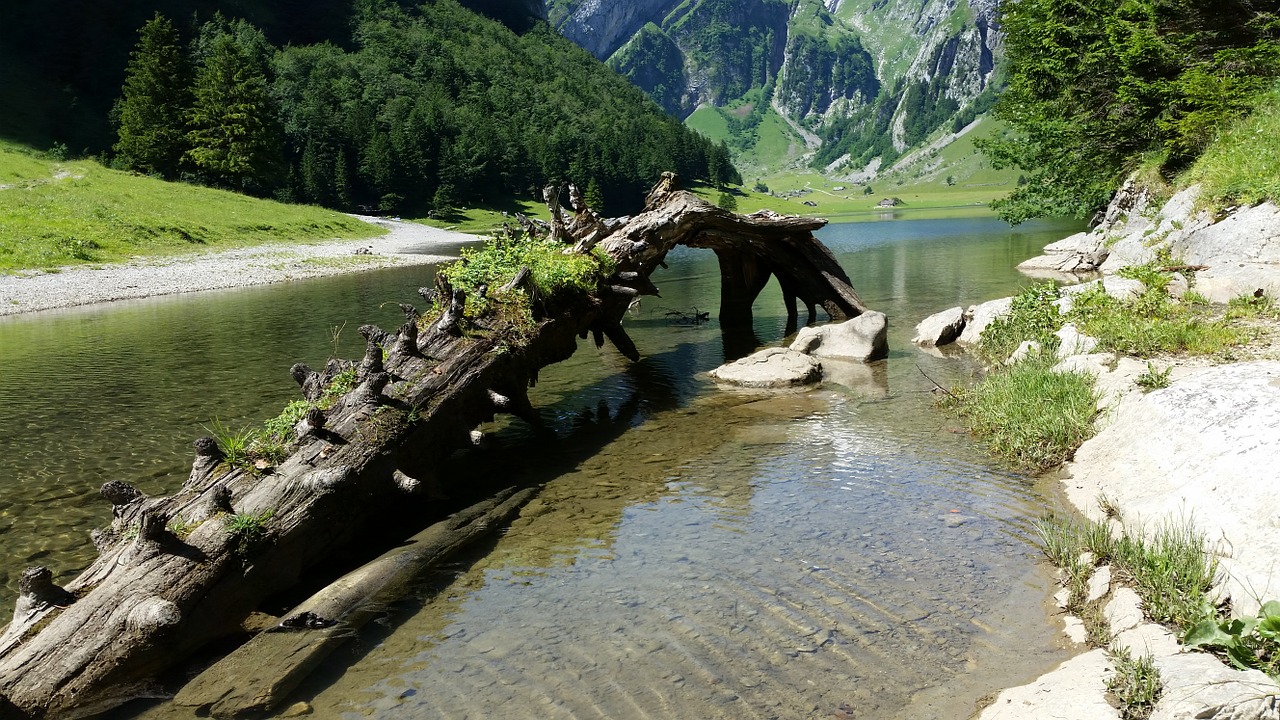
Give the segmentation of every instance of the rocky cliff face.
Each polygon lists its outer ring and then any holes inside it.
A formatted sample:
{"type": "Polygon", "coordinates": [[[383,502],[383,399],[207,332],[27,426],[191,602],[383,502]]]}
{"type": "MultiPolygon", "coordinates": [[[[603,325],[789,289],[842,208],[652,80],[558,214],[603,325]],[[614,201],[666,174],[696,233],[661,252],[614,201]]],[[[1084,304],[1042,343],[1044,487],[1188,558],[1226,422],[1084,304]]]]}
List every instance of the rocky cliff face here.
{"type": "MultiPolygon", "coordinates": [[[[769,106],[812,145],[855,136],[885,135],[897,153],[916,145],[939,127],[971,115],[992,82],[1002,43],[996,20],[997,0],[635,0],[625,3],[602,0],[545,0],[548,18],[563,34],[629,77],[671,112],[684,117],[703,106],[735,108],[726,118],[731,127],[751,129],[750,113],[769,106]]],[[[861,160],[873,143],[845,150],[845,164],[861,160]]]]}

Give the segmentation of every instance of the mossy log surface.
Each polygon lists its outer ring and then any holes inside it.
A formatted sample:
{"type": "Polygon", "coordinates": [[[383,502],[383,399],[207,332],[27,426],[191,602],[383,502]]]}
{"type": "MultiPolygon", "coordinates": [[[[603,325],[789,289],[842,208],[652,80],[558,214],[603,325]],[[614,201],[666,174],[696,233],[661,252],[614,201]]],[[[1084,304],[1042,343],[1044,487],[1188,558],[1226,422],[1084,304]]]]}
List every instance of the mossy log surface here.
{"type": "Polygon", "coordinates": [[[449,311],[466,303],[456,290],[440,286],[442,313],[430,322],[405,305],[409,321],[395,334],[366,326],[369,352],[360,363],[332,361],[322,374],[297,366],[292,372],[309,398],[342,370],[356,369],[358,385],[326,410],[307,413],[284,459],[267,469],[228,464],[211,438],[198,439],[192,473],[180,489],[165,497],[147,497],[123,483],[107,483],[102,494],[115,506],[111,526],[93,533],[100,556],[64,589],[51,584],[48,571],[36,567],[25,572],[14,618],[0,638],[0,718],[71,718],[91,715],[140,695],[155,695],[157,678],[214,641],[238,633],[242,621],[272,595],[295,587],[307,574],[359,540],[385,516],[431,483],[430,473],[448,454],[476,443],[475,428],[501,412],[537,420],[526,394],[541,368],[570,357],[580,337],[611,342],[634,360],[640,353],[621,325],[623,316],[636,295],[657,293],[649,277],[675,245],[713,248],[731,285],[723,293],[722,317],[750,317],[750,304],[771,274],[778,277],[790,305],[796,298],[840,321],[866,310],[833,256],[811,234],[826,221],[759,213],[747,217],[724,211],[676,188],[676,178],[668,173],[649,195],[644,213],[612,221],[597,217],[571,192],[571,207],[558,206],[558,225],[568,252],[582,252],[598,244],[616,263],[616,271],[591,294],[541,307],[533,335],[516,347],[505,343],[503,330],[449,311]]]}

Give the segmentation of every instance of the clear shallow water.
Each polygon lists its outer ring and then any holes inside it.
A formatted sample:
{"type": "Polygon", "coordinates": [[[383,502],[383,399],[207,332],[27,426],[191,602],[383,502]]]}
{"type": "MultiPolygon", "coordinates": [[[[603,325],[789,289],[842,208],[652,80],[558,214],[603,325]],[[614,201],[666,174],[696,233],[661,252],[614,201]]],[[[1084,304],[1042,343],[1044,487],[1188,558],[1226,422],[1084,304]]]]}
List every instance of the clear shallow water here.
{"type": "MultiPolygon", "coordinates": [[[[699,374],[724,360],[717,326],[673,327],[666,311],[717,307],[718,271],[711,253],[673,252],[670,270],[656,278],[664,298],[646,299],[627,325],[646,359],[632,365],[612,351],[583,347],[570,362],[546,370],[533,398],[555,428],[556,440],[530,436],[518,423],[496,428],[499,451],[456,457],[450,474],[547,483],[542,495],[501,538],[424,581],[421,592],[362,633],[301,692],[321,717],[440,718],[481,717],[965,717],[979,696],[1030,677],[1061,659],[1042,605],[1048,586],[1027,530],[1046,502],[1026,479],[993,466],[932,407],[927,374],[946,385],[969,372],[963,363],[923,354],[908,344],[915,322],[936,310],[1011,293],[1021,282],[1012,265],[1076,228],[1062,224],[1033,225],[1016,233],[988,218],[846,224],[821,231],[868,304],[891,315],[891,358],[878,366],[849,368],[841,383],[813,393],[756,395],[715,391],[699,374]]],[[[214,414],[234,423],[268,417],[297,395],[286,368],[299,359],[317,364],[330,353],[330,330],[346,320],[344,355],[360,353],[354,328],[364,322],[398,323],[395,306],[428,280],[418,269],[0,321],[0,522],[0,556],[11,583],[26,564],[47,563],[66,578],[88,558],[87,530],[110,516],[95,488],[109,478],[133,479],[153,493],[180,483],[189,463],[189,443],[214,414]],[[52,361],[69,357],[80,371],[52,361]]],[[[780,341],[786,317],[773,287],[757,302],[756,334],[763,343],[780,341]]],[[[119,716],[185,717],[184,711],[163,704],[119,716]]]]}

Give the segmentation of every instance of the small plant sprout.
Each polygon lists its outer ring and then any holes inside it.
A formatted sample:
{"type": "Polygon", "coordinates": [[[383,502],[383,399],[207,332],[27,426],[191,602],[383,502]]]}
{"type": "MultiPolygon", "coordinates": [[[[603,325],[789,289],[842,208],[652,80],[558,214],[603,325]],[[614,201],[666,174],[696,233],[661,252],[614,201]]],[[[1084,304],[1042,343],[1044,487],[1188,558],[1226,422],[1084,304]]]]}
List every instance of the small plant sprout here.
{"type": "Polygon", "coordinates": [[[235,550],[238,555],[244,556],[251,550],[253,546],[264,538],[266,534],[266,523],[275,515],[271,509],[258,514],[240,513],[224,516],[223,520],[224,526],[235,542],[235,550]]]}
{"type": "Polygon", "coordinates": [[[1100,493],[1096,499],[1096,503],[1099,509],[1105,516],[1109,520],[1122,520],[1122,513],[1115,501],[1104,493],[1100,493]]]}
{"type": "Polygon", "coordinates": [[[1170,383],[1170,377],[1172,366],[1167,366],[1163,370],[1159,369],[1152,363],[1148,362],[1146,371],[1135,378],[1135,383],[1145,391],[1149,391],[1166,388],[1170,383]]]}
{"type": "Polygon", "coordinates": [[[1123,720],[1145,720],[1151,716],[1156,702],[1160,697],[1162,686],[1160,675],[1150,654],[1134,658],[1127,649],[1117,648],[1112,650],[1115,667],[1115,673],[1107,682],[1108,693],[1115,698],[1123,720]]]}
{"type": "Polygon", "coordinates": [[[211,426],[204,426],[214,439],[228,464],[234,466],[246,466],[250,460],[250,447],[257,433],[251,428],[245,428],[235,431],[215,417],[211,426]]]}
{"type": "Polygon", "coordinates": [[[346,326],[345,320],[341,325],[335,325],[330,330],[330,342],[332,350],[331,358],[338,358],[340,353],[341,339],[342,333],[346,326]]]}

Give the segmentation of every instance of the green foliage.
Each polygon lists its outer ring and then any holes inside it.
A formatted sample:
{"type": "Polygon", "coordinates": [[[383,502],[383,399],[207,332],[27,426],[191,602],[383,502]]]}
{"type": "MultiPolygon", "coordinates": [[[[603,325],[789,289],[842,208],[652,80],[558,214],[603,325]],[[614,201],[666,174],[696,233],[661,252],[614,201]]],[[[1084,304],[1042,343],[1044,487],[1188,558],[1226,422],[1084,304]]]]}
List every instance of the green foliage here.
{"type": "Polygon", "coordinates": [[[1144,611],[1149,619],[1181,628],[1189,628],[1214,615],[1214,608],[1209,595],[1218,571],[1217,558],[1206,553],[1206,537],[1189,523],[1167,522],[1155,528],[1148,539],[1126,533],[1116,539],[1108,526],[1086,520],[1066,521],[1052,519],[1036,523],[1046,556],[1070,573],[1078,573],[1079,556],[1085,551],[1092,552],[1097,563],[1110,563],[1121,578],[1133,585],[1143,601],[1144,611]]]}
{"type": "Polygon", "coordinates": [[[1222,354],[1247,340],[1247,334],[1224,319],[1212,319],[1207,308],[1186,303],[1173,303],[1165,290],[1167,274],[1148,286],[1145,292],[1135,300],[1125,301],[1111,297],[1099,286],[1076,295],[1073,309],[1069,316],[1085,334],[1098,338],[1100,349],[1143,358],[1164,354],[1183,353],[1198,355],[1222,354]]]}
{"type": "Polygon", "coordinates": [[[1109,694],[1114,697],[1120,710],[1122,720],[1145,720],[1150,717],[1155,705],[1161,694],[1162,684],[1159,671],[1151,654],[1146,654],[1134,659],[1126,648],[1118,648],[1112,651],[1112,658],[1114,665],[1114,673],[1107,681],[1106,687],[1109,694]]]}
{"type": "MultiPolygon", "coordinates": [[[[875,98],[881,89],[875,70],[875,62],[856,35],[830,32],[831,23],[828,15],[825,22],[821,21],[810,24],[814,32],[795,32],[787,42],[787,55],[790,59],[787,73],[777,87],[777,97],[788,109],[800,116],[825,113],[835,100],[861,97],[867,99],[875,98]]],[[[825,6],[814,4],[804,10],[825,15],[825,6]]],[[[793,25],[803,24],[793,19],[793,25]]]]}
{"type": "Polygon", "coordinates": [[[180,516],[176,516],[168,522],[167,528],[177,539],[185,541],[199,525],[199,523],[193,523],[180,516]]]}
{"type": "Polygon", "coordinates": [[[683,54],[670,36],[655,24],[648,23],[623,47],[608,59],[608,66],[644,90],[667,112],[677,115],[685,115],[683,91],[687,84],[687,77],[683,54]]]}
{"type": "MultiPolygon", "coordinates": [[[[316,402],[316,406],[323,410],[328,410],[339,400],[354,389],[357,384],[357,374],[355,368],[349,368],[337,374],[323,392],[321,396],[316,402]]],[[[305,408],[301,413],[305,415],[305,408]]],[[[290,411],[286,407],[286,412],[290,411]]],[[[296,408],[293,412],[297,412],[296,408]]]]}
{"type": "Polygon", "coordinates": [[[982,333],[978,349],[978,353],[985,363],[992,365],[1003,363],[1023,341],[1036,341],[1045,349],[1055,349],[1059,340],[1054,334],[1063,324],[1061,313],[1053,303],[1060,296],[1056,285],[1051,281],[1046,281],[1027,288],[1013,299],[1010,312],[992,321],[982,333]]]}
{"type": "Polygon", "coordinates": [[[267,532],[266,524],[274,515],[274,511],[268,510],[258,514],[242,513],[223,516],[223,523],[235,545],[233,551],[242,558],[247,556],[259,542],[265,539],[267,532]]]}
{"type": "Polygon", "coordinates": [[[1224,619],[1216,618],[1203,620],[1189,628],[1183,636],[1183,643],[1189,647],[1205,647],[1223,652],[1233,665],[1241,669],[1257,668],[1273,677],[1280,677],[1280,602],[1270,601],[1262,606],[1256,616],[1251,618],[1224,619]]]}
{"type": "Polygon", "coordinates": [[[242,428],[238,430],[234,430],[215,417],[211,426],[203,426],[214,439],[228,464],[232,466],[241,467],[247,466],[251,460],[250,447],[256,436],[256,431],[251,428],[242,428]]]}
{"type": "MultiPolygon", "coordinates": [[[[441,270],[452,285],[468,293],[467,313],[475,318],[488,312],[492,303],[505,301],[499,288],[509,282],[524,267],[528,267],[543,302],[552,303],[569,293],[589,293],[596,290],[600,281],[612,270],[612,262],[601,251],[588,254],[565,253],[566,246],[549,239],[534,239],[521,235],[512,238],[496,236],[479,249],[463,248],[461,259],[441,270]],[[479,299],[477,289],[482,285],[489,285],[489,291],[484,299],[479,299]]],[[[512,293],[519,293],[527,306],[527,299],[518,288],[512,293]]]]}
{"type": "Polygon", "coordinates": [[[264,422],[264,430],[267,434],[284,438],[291,437],[295,427],[305,416],[313,404],[305,400],[297,400],[289,403],[279,415],[264,422]]]}
{"type": "Polygon", "coordinates": [[[167,19],[158,13],[140,30],[140,39],[126,69],[126,77],[121,96],[113,111],[113,119],[117,126],[118,139],[114,147],[117,161],[127,169],[168,178],[177,177],[180,159],[186,148],[185,140],[186,112],[190,105],[189,72],[177,31],[167,19]]]}
{"type": "Polygon", "coordinates": [[[1215,139],[1187,174],[1188,181],[1202,183],[1202,198],[1217,206],[1237,205],[1252,206],[1267,200],[1280,201],[1280,86],[1260,96],[1251,114],[1246,119],[1217,128],[1215,139]]]}
{"type": "Polygon", "coordinates": [[[1148,362],[1146,371],[1139,375],[1135,379],[1135,383],[1146,391],[1149,391],[1168,387],[1170,383],[1170,375],[1172,370],[1172,366],[1165,367],[1163,370],[1157,369],[1152,363],[1148,362]]]}
{"type": "Polygon", "coordinates": [[[263,195],[274,188],[282,174],[281,132],[277,118],[278,110],[271,95],[267,74],[270,49],[261,33],[243,20],[228,24],[217,21],[206,23],[197,42],[200,59],[192,92],[193,102],[188,118],[187,151],[183,158],[205,182],[215,186],[263,195]]]}
{"type": "Polygon", "coordinates": [[[1246,112],[1280,72],[1280,44],[1276,42],[1277,11],[1261,10],[1248,0],[1206,3],[1189,0],[1131,0],[1120,3],[1087,0],[1065,4],[1058,0],[1023,0],[1001,6],[1010,84],[996,105],[996,116],[1009,121],[1020,133],[1014,138],[991,140],[983,147],[997,167],[1016,166],[1029,171],[1028,182],[995,206],[1002,216],[1015,223],[1034,216],[1067,214],[1085,218],[1105,203],[1121,177],[1152,151],[1164,153],[1164,170],[1172,172],[1187,166],[1203,151],[1216,129],[1246,112]]]}
{"type": "Polygon", "coordinates": [[[1265,317],[1274,319],[1280,316],[1280,308],[1270,296],[1263,294],[1246,294],[1231,299],[1228,303],[1226,316],[1228,319],[1265,317]]]}
{"type": "Polygon", "coordinates": [[[723,209],[736,212],[738,208],[738,202],[736,197],[732,194],[728,192],[721,192],[717,198],[716,203],[717,206],[723,209]]]}
{"type": "Polygon", "coordinates": [[[33,268],[49,268],[93,262],[120,262],[143,254],[162,256],[288,241],[294,242],[369,237],[386,231],[342,214],[309,206],[292,206],[179,183],[170,183],[105,168],[93,161],[58,163],[41,160],[25,149],[0,141],[0,184],[12,184],[23,189],[0,192],[0,273],[33,268]]]}
{"type": "Polygon", "coordinates": [[[1082,442],[1092,436],[1097,399],[1092,377],[1075,373],[1053,372],[1054,358],[1046,354],[1029,358],[988,375],[971,389],[958,391],[955,407],[975,435],[984,440],[992,453],[1031,470],[1044,470],[1055,466],[1067,459],[1082,442]]]}
{"type": "Polygon", "coordinates": [[[1124,572],[1142,598],[1146,615],[1155,621],[1183,628],[1191,626],[1212,615],[1213,605],[1209,598],[1218,570],[1217,558],[1206,553],[1205,536],[1188,523],[1167,522],[1156,529],[1149,541],[1126,533],[1117,540],[1111,558],[1124,572]]]}

